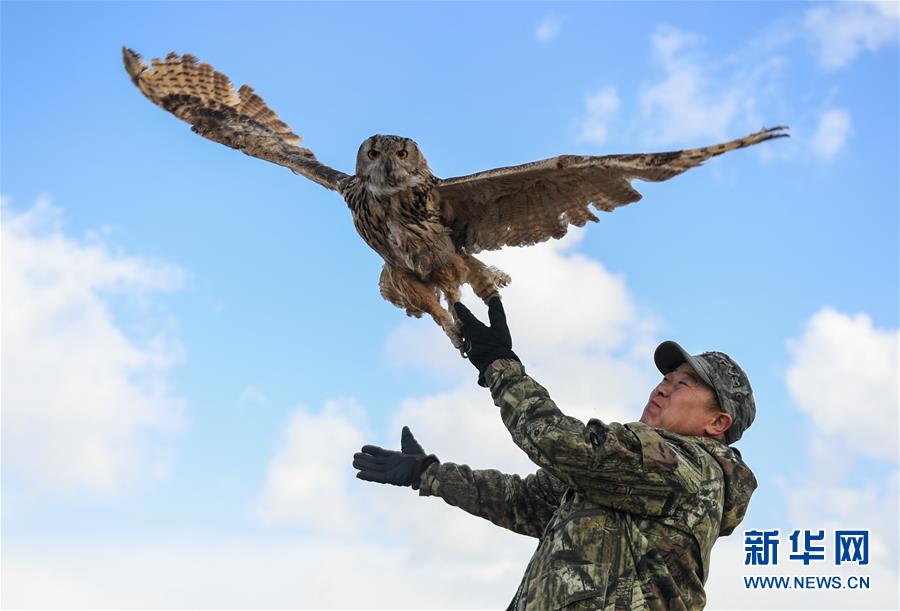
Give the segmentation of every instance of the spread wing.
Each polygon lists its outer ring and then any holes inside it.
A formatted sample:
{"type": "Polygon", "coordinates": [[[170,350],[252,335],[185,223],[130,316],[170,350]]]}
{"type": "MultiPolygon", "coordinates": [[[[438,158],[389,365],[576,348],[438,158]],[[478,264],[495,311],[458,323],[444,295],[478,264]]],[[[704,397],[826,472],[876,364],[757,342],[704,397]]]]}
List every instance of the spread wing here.
{"type": "Polygon", "coordinates": [[[762,130],[743,138],[707,147],[672,152],[599,156],[562,156],[517,166],[500,168],[439,181],[436,187],[439,194],[442,217],[453,232],[454,242],[469,254],[509,246],[524,246],[565,235],[570,225],[581,226],[598,219],[591,210],[609,211],[642,198],[630,184],[630,180],[664,181],[723,153],[787,135],[785,126],[762,130]]]}
{"type": "Polygon", "coordinates": [[[242,151],[246,154],[278,164],[304,176],[327,188],[340,191],[341,183],[349,176],[318,161],[311,150],[297,146],[301,140],[249,86],[244,85],[235,91],[228,77],[189,54],[179,56],[170,52],[164,60],[153,59],[149,67],[134,50],[123,47],[123,56],[125,67],[133,82],[148,99],[191,125],[194,132],[204,137],[242,151]]]}

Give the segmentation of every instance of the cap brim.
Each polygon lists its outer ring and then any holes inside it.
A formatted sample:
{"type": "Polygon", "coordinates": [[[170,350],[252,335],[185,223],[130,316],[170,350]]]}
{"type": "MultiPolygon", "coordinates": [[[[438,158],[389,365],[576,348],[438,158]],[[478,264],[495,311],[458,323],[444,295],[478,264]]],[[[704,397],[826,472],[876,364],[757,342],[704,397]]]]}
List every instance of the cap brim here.
{"type": "Polygon", "coordinates": [[[706,384],[715,390],[715,387],[704,363],[693,357],[677,343],[673,341],[665,341],[656,348],[654,355],[654,360],[659,371],[665,375],[673,371],[680,365],[685,362],[689,364],[692,368],[706,384]]]}
{"type": "Polygon", "coordinates": [[[719,388],[713,381],[713,377],[710,373],[707,365],[703,360],[695,358],[685,351],[680,345],[673,341],[666,341],[659,345],[654,354],[654,361],[661,373],[667,374],[674,370],[683,363],[687,362],[706,385],[712,389],[716,396],[720,410],[733,415],[726,399],[720,392],[719,388]]]}

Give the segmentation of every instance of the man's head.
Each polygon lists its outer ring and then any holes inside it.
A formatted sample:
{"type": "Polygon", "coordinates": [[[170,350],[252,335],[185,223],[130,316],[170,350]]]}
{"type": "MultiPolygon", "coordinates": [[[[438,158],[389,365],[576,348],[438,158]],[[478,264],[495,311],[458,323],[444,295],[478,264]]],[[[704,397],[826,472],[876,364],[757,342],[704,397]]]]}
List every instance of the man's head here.
{"type": "Polygon", "coordinates": [[[736,442],[753,421],[755,414],[755,405],[748,377],[733,359],[721,352],[707,352],[699,355],[691,356],[675,342],[667,341],[659,345],[653,358],[664,378],[653,390],[640,421],[656,428],[661,428],[680,434],[718,438],[729,444],[736,442]]]}

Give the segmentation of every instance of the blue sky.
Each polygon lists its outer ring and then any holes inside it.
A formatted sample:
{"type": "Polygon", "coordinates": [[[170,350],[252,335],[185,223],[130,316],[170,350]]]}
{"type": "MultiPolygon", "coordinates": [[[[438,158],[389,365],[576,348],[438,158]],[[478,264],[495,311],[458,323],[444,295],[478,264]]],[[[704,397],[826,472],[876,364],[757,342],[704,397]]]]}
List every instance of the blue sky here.
{"type": "Polygon", "coordinates": [[[409,319],[377,294],[380,259],[357,237],[341,198],[290,172],[196,137],[187,126],[145,100],[123,72],[120,49],[126,44],[150,59],[172,51],[193,53],[240,83],[249,83],[325,163],[351,173],[359,143],[374,132],[408,135],[418,142],[436,175],[446,177],[568,153],[601,154],[668,150],[712,144],[777,124],[790,125],[792,137],[729,154],[663,184],[635,183],[645,198],[554,244],[484,255],[514,276],[505,300],[518,353],[567,414],[623,421],[637,418],[656,377],[650,359],[655,342],[673,337],[694,353],[714,348],[731,353],[749,373],[759,405],[758,420],[738,445],[761,482],[745,524],[759,528],[873,528],[872,591],[838,594],[803,592],[790,599],[752,591],[739,603],[728,597],[744,574],[739,535],[719,542],[708,587],[713,607],[876,608],[897,604],[897,514],[898,142],[897,15],[896,4],[706,3],[569,4],[53,3],[2,3],[3,409],[2,517],[4,606],[498,607],[506,603],[526,565],[532,543],[399,489],[381,489],[354,481],[349,458],[361,441],[393,445],[403,423],[444,460],[527,472],[530,466],[506,435],[485,391],[430,321],[409,319]],[[354,559],[380,559],[372,578],[353,590],[327,587],[340,573],[326,567],[354,559]],[[304,568],[257,573],[254,560],[304,568]],[[181,565],[210,567],[190,581],[181,565]]]}

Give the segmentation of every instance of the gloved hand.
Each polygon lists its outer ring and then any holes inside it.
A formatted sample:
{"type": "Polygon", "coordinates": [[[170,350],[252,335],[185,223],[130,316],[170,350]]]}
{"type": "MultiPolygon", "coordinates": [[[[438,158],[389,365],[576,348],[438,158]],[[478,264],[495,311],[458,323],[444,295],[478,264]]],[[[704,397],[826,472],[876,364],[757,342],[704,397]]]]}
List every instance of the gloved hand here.
{"type": "Polygon", "coordinates": [[[463,342],[463,348],[468,358],[479,371],[478,385],[487,386],[484,376],[489,365],[496,360],[506,358],[520,360],[512,350],[512,342],[501,300],[497,297],[493,297],[488,304],[490,327],[486,326],[473,315],[469,309],[460,302],[454,304],[457,315],[462,323],[461,335],[463,342]]]}
{"type": "Polygon", "coordinates": [[[359,470],[356,477],[363,480],[402,486],[410,486],[415,490],[419,489],[421,474],[432,464],[441,462],[433,455],[426,455],[424,450],[416,440],[408,427],[404,426],[401,435],[401,451],[388,450],[372,445],[366,445],[361,448],[361,452],[354,454],[353,467],[359,470]]]}

